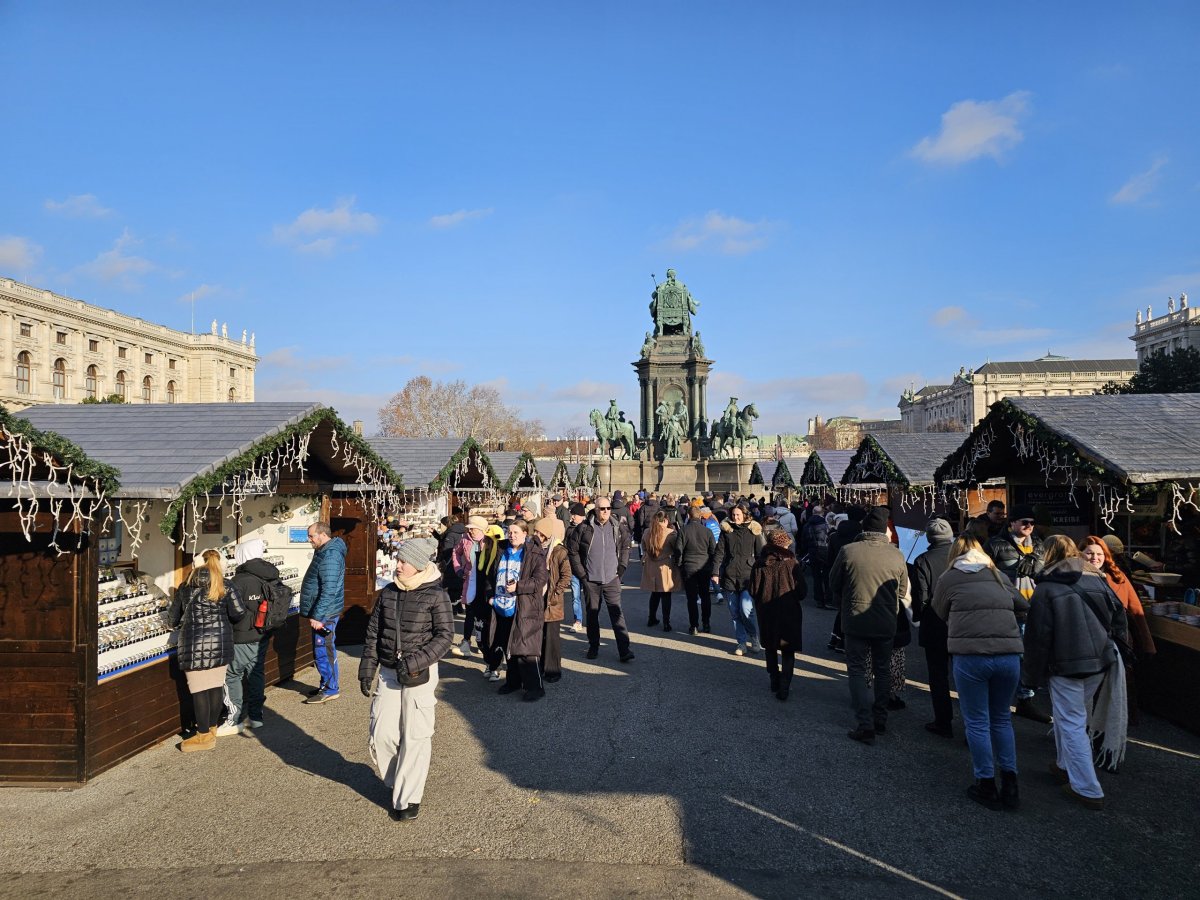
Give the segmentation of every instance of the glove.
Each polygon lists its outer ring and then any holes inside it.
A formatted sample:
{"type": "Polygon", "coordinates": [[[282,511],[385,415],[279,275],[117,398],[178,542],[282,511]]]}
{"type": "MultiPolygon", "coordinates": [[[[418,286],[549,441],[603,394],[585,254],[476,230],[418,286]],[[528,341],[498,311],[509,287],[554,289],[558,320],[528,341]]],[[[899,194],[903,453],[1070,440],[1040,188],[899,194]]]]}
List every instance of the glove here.
{"type": "Polygon", "coordinates": [[[373,684],[373,679],[365,679],[360,681],[360,687],[363,695],[368,698],[372,696],[373,684]]]}

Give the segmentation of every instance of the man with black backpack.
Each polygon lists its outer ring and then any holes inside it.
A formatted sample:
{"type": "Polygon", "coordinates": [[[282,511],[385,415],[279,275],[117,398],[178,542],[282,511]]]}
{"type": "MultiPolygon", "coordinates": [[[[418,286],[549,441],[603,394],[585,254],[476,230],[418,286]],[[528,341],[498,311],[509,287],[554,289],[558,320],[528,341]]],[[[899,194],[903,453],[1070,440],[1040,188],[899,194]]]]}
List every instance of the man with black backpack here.
{"type": "Polygon", "coordinates": [[[286,621],[292,593],[280,580],[278,568],[264,559],[265,543],[258,538],[240,543],[235,550],[236,571],[231,580],[240,593],[249,613],[233,626],[234,657],[226,672],[224,699],[228,715],[217,731],[218,737],[239,734],[245,727],[258,728],[262,726],[265,697],[264,667],[271,630],[286,621]]]}

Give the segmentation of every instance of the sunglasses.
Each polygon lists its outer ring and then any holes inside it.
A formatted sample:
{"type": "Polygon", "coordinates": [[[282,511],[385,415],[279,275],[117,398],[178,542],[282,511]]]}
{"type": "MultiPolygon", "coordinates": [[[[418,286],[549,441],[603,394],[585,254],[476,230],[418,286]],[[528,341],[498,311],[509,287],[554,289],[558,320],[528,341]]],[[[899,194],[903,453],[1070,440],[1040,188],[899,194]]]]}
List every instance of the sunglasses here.
{"type": "Polygon", "coordinates": [[[1036,521],[1032,519],[1023,519],[1018,521],[1018,524],[1025,526],[1032,526],[1036,525],[1036,521]]]}
{"type": "Polygon", "coordinates": [[[612,507],[608,506],[598,506],[596,507],[597,511],[610,511],[612,507]]]}

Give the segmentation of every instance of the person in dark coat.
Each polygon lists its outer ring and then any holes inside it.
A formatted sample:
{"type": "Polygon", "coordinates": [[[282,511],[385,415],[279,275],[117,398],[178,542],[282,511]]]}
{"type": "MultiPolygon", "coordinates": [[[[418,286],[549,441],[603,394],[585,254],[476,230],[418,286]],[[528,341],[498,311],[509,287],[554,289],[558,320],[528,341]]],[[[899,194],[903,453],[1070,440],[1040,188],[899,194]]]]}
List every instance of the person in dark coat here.
{"type": "MultiPolygon", "coordinates": [[[[862,532],[862,523],[867,511],[860,506],[852,506],[847,510],[845,519],[828,535],[828,564],[832,567],[842,547],[855,541],[862,532]]],[[[844,652],[845,645],[841,611],[839,608],[832,629],[828,649],[838,652],[844,652]]],[[[835,601],[834,606],[838,605],[835,601]]]]}
{"type": "MultiPolygon", "coordinates": [[[[450,596],[456,600],[462,594],[462,580],[454,566],[453,555],[460,542],[466,537],[466,527],[463,520],[463,510],[455,506],[446,528],[440,538],[436,561],[443,578],[443,584],[450,596]]],[[[457,613],[457,606],[451,606],[457,613]]]]}
{"type": "Polygon", "coordinates": [[[740,656],[761,650],[752,597],[749,589],[750,575],[758,555],[765,543],[761,525],[750,520],[748,509],[740,504],[732,509],[728,521],[721,523],[721,535],[714,555],[712,580],[725,593],[733,622],[736,645],[734,655],[740,656]]]}
{"type": "Polygon", "coordinates": [[[680,534],[680,567],[686,599],[690,634],[710,633],[711,599],[710,581],[717,540],[712,531],[704,522],[702,507],[693,506],[689,508],[688,519],[680,534]]]}
{"type": "Polygon", "coordinates": [[[232,624],[241,620],[248,613],[236,588],[224,576],[223,559],[218,551],[210,549],[203,552],[200,564],[194,563],[188,581],[177,589],[168,612],[168,623],[171,630],[178,629],[177,658],[180,669],[184,672],[192,699],[197,728],[196,734],[178,745],[184,753],[211,749],[215,746],[217,725],[221,720],[226,669],[233,658],[234,650],[232,624]]]}
{"type": "Polygon", "coordinates": [[[828,602],[829,541],[830,531],[821,506],[815,506],[800,531],[800,551],[807,556],[809,569],[812,573],[815,604],[820,609],[830,609],[834,607],[828,602]]]}
{"type": "Polygon", "coordinates": [[[257,610],[264,597],[267,583],[279,580],[279,568],[264,559],[265,543],[262,539],[251,539],[238,544],[235,553],[237,567],[231,580],[249,613],[233,625],[234,655],[226,672],[225,689],[226,719],[217,729],[217,737],[235,735],[248,725],[252,728],[262,727],[265,701],[265,662],[271,633],[256,626],[257,610]]]}
{"type": "Polygon", "coordinates": [[[515,610],[510,618],[497,617],[497,621],[509,623],[506,645],[508,659],[506,680],[497,693],[508,695],[524,688],[523,700],[534,701],[544,696],[541,667],[541,651],[546,609],[545,597],[549,576],[546,551],[538,541],[529,539],[529,523],[517,519],[509,527],[507,541],[501,544],[496,580],[498,596],[502,590],[516,597],[515,610]]]}
{"type": "Polygon", "coordinates": [[[622,491],[619,490],[614,492],[612,499],[612,519],[620,521],[624,523],[626,528],[632,536],[633,517],[630,513],[622,491]]]}
{"type": "Polygon", "coordinates": [[[601,602],[606,605],[614,633],[620,662],[632,662],[635,657],[630,647],[629,634],[621,606],[621,579],[627,567],[630,547],[630,532],[623,521],[612,518],[612,501],[602,496],[597,498],[593,514],[575,528],[568,536],[568,554],[573,574],[583,586],[587,604],[587,633],[589,648],[585,656],[592,660],[598,658],[600,637],[599,610],[601,602]]]}
{"type": "Polygon", "coordinates": [[[416,538],[398,544],[394,581],[378,593],[368,624],[358,676],[362,693],[371,699],[369,751],[380,776],[392,793],[389,814],[394,821],[408,821],[417,818],[429,769],[434,731],[438,664],[453,642],[455,631],[449,595],[445,591],[435,556],[439,546],[432,538],[416,538]]]}
{"type": "Polygon", "coordinates": [[[542,668],[545,681],[551,683],[559,681],[562,675],[561,660],[560,624],[564,618],[564,594],[570,589],[571,575],[570,564],[564,544],[565,528],[556,516],[548,515],[534,522],[534,537],[547,552],[548,575],[541,656],[542,668]]]}
{"type": "Polygon", "coordinates": [[[801,602],[807,594],[802,569],[791,549],[792,539],[783,528],[771,532],[752,572],[750,589],[755,603],[771,690],[781,702],[787,700],[794,671],[796,652],[802,647],[802,617],[801,602]],[[779,665],[780,654],[782,658],[782,672],[779,665]]]}
{"type": "Polygon", "coordinates": [[[953,736],[949,673],[950,669],[950,658],[947,648],[948,626],[930,606],[938,578],[947,570],[953,539],[953,532],[949,522],[940,516],[928,520],[926,531],[929,548],[917,557],[910,566],[910,581],[912,588],[912,617],[918,624],[918,644],[924,649],[928,672],[928,679],[934,719],[924,726],[927,731],[940,736],[949,738],[953,736]]]}

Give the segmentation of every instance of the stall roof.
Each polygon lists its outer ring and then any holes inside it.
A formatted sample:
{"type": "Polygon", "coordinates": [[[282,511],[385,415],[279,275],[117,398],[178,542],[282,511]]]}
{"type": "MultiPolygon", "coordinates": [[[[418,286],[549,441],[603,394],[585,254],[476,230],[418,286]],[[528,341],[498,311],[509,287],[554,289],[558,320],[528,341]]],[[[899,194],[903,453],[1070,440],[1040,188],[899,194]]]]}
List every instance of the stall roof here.
{"type": "MultiPolygon", "coordinates": [[[[0,436],[8,443],[7,434],[18,435],[36,450],[49,454],[56,464],[71,466],[71,477],[86,484],[93,490],[112,496],[119,488],[119,473],[113,466],[89,456],[85,450],[68,438],[56,432],[39,428],[32,422],[24,418],[17,418],[0,405],[0,436]]],[[[52,483],[62,483],[60,478],[53,477],[49,483],[42,483],[42,476],[53,475],[46,466],[39,466],[37,473],[27,473],[35,477],[35,481],[26,483],[32,488],[37,484],[37,492],[51,496],[56,495],[52,483]]],[[[18,473],[14,470],[11,474],[14,478],[18,473]]],[[[19,484],[14,491],[20,493],[19,484]]]]}
{"type": "Polygon", "coordinates": [[[1139,395],[1099,395],[1068,397],[1009,397],[996,403],[963,444],[937,470],[938,481],[959,478],[978,480],[1007,473],[997,470],[1011,454],[999,454],[996,442],[1009,442],[1015,428],[1053,447],[1073,450],[1101,479],[1115,483],[1150,484],[1200,480],[1200,394],[1147,394],[1139,395]]]}
{"type": "Polygon", "coordinates": [[[967,436],[961,433],[924,433],[914,434],[889,434],[867,435],[859,445],[843,477],[843,483],[881,483],[903,487],[933,484],[935,470],[955,451],[963,444],[967,436]]]}
{"type": "Polygon", "coordinates": [[[850,450],[814,450],[808,458],[802,473],[800,483],[804,485],[839,485],[855,452],[850,450]]]}
{"type": "Polygon", "coordinates": [[[556,477],[561,469],[565,469],[564,464],[556,458],[536,458],[534,462],[540,477],[544,485],[549,486],[553,484],[556,477]]]}
{"type": "Polygon", "coordinates": [[[540,488],[544,486],[544,482],[536,466],[536,461],[530,452],[502,451],[489,454],[491,460],[498,477],[498,484],[503,491],[513,491],[524,473],[527,464],[533,469],[535,487],[540,488]]]}
{"type": "Polygon", "coordinates": [[[371,437],[367,442],[403,477],[406,485],[433,490],[443,486],[450,473],[449,469],[462,451],[476,449],[492,485],[498,483],[493,466],[486,453],[471,439],[463,439],[371,437]]]}
{"type": "Polygon", "coordinates": [[[748,484],[754,484],[770,486],[776,469],[778,465],[778,461],[771,459],[761,459],[754,462],[748,480],[748,484]]]}
{"type": "Polygon", "coordinates": [[[797,480],[796,472],[802,476],[808,457],[784,457],[778,464],[774,472],[771,483],[774,488],[782,487],[795,488],[801,483],[797,480]]]}

